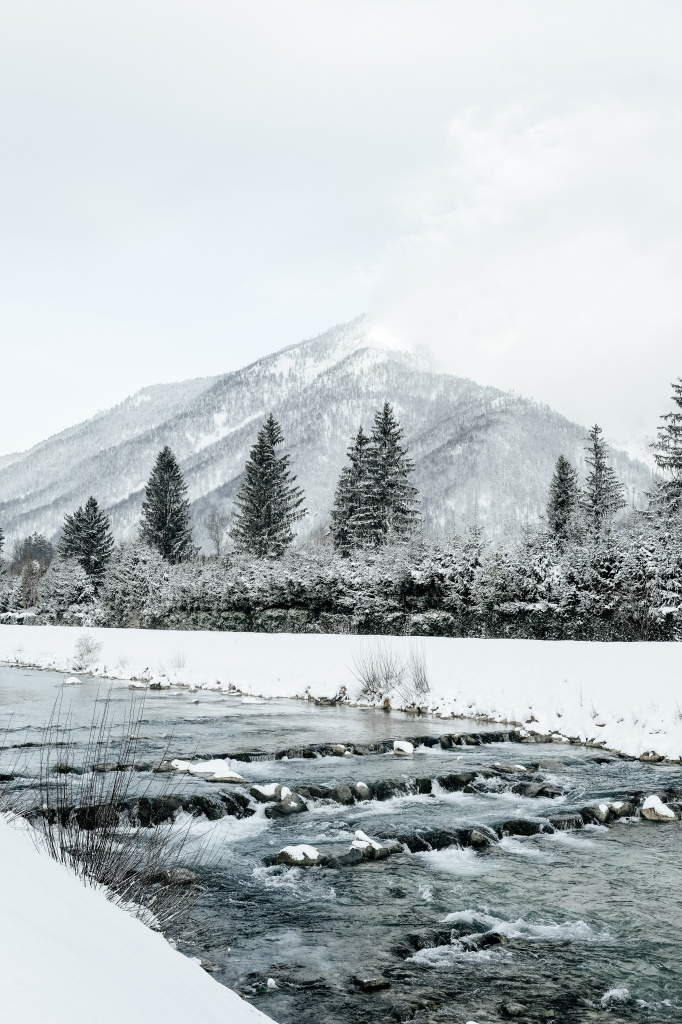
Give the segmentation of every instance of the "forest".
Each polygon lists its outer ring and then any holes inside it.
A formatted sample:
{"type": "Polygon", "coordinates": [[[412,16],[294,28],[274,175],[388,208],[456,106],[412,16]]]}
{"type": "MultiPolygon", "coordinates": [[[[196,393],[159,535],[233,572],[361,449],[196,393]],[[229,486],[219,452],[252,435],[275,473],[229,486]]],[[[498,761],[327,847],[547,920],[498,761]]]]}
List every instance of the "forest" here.
{"type": "Polygon", "coordinates": [[[134,543],[115,545],[108,519],[93,497],[66,518],[56,544],[37,534],[15,542],[8,557],[0,563],[0,621],[33,624],[53,623],[151,628],[595,640],[678,640],[682,638],[682,383],[673,384],[675,411],[663,414],[653,452],[660,473],[645,510],[628,509],[600,427],[592,426],[585,439],[587,475],[581,487],[572,463],[560,453],[548,488],[545,514],[539,522],[524,524],[520,541],[491,544],[473,516],[465,531],[436,546],[422,532],[417,489],[409,482],[414,469],[399,424],[388,401],[377,411],[369,435],[359,426],[339,479],[327,528],[298,544],[295,525],[306,515],[305,500],[286,454],[277,454],[285,442],[279,423],[270,415],[257,434],[232,511],[211,510],[207,528],[215,550],[209,556],[194,546],[189,502],[179,465],[168,446],[161,450],[147,484],[138,538],[134,543]]]}

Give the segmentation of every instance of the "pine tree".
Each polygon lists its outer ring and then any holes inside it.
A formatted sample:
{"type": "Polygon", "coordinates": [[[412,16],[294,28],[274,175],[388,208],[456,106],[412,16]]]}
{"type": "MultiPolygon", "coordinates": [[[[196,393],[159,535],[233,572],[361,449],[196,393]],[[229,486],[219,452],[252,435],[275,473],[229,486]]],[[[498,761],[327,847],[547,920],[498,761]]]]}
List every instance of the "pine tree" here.
{"type": "Polygon", "coordinates": [[[673,400],[680,411],[673,411],[661,416],[663,423],[658,429],[657,440],[652,445],[657,466],[667,474],[668,478],[661,482],[651,496],[653,505],[662,510],[673,512],[682,511],[682,377],[673,385],[673,400]]]}
{"type": "Polygon", "coordinates": [[[5,537],[4,532],[0,526],[0,561],[2,558],[2,553],[4,546],[5,537]]]}
{"type": "Polygon", "coordinates": [[[368,536],[375,545],[380,545],[391,539],[404,540],[411,532],[419,516],[416,506],[418,491],[408,480],[409,474],[413,472],[413,465],[401,443],[403,431],[395,418],[390,404],[386,401],[381,409],[375,415],[371,438],[370,472],[372,500],[371,514],[367,519],[366,527],[368,536]]]}
{"type": "Polygon", "coordinates": [[[170,448],[166,445],[159,454],[146,487],[146,498],[142,505],[141,540],[158,551],[165,560],[173,564],[190,559],[194,551],[187,489],[177,462],[170,448]]]}
{"type": "Polygon", "coordinates": [[[114,542],[111,532],[109,518],[100,511],[96,499],[90,495],[85,505],[72,514],[65,516],[62,536],[59,543],[59,554],[65,558],[75,558],[97,587],[101,579],[112,554],[114,542]]]}
{"type": "Polygon", "coordinates": [[[296,477],[289,472],[290,456],[277,456],[276,449],[284,440],[280,425],[271,414],[260,430],[245,467],[245,478],[235,501],[238,511],[235,517],[235,524],[230,534],[239,550],[260,557],[280,557],[293,540],[292,525],[306,514],[306,509],[301,507],[304,500],[303,491],[295,485],[296,477]]]}
{"type": "Polygon", "coordinates": [[[42,535],[35,532],[32,535],[14,543],[10,563],[10,572],[15,575],[21,576],[26,565],[35,563],[40,573],[44,572],[49,566],[54,555],[54,546],[42,535]]]}
{"type": "Polygon", "coordinates": [[[370,471],[371,461],[371,440],[360,427],[353,444],[346,453],[351,464],[343,468],[337,485],[331,517],[331,530],[335,548],[345,555],[349,555],[352,550],[365,544],[369,539],[369,527],[373,518],[371,497],[372,479],[370,471]]]}
{"type": "Polygon", "coordinates": [[[603,440],[601,428],[596,424],[589,431],[590,445],[585,449],[588,453],[586,461],[591,468],[581,499],[581,506],[587,525],[595,539],[601,539],[608,531],[614,514],[626,506],[623,494],[624,488],[607,462],[608,444],[603,440]]]}
{"type": "Polygon", "coordinates": [[[577,472],[571,464],[564,456],[560,455],[557,460],[553,477],[550,486],[547,510],[547,519],[550,531],[561,544],[568,539],[578,506],[580,494],[577,482],[577,472]]]}

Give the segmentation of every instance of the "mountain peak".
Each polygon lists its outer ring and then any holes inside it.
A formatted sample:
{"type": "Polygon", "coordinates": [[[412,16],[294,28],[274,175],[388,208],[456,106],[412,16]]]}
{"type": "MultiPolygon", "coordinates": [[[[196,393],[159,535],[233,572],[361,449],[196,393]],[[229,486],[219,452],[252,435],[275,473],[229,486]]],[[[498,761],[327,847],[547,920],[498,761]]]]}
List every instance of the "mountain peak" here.
{"type": "MultiPolygon", "coordinates": [[[[368,317],[363,316],[264,357],[239,370],[216,376],[143,388],[118,405],[0,464],[0,522],[9,540],[37,531],[54,537],[65,516],[93,494],[109,513],[118,538],[136,537],[143,487],[159,450],[168,443],[180,461],[192,501],[198,542],[208,544],[203,524],[212,507],[230,511],[248,453],[262,421],[271,411],[282,423],[288,449],[311,514],[302,524],[303,532],[326,520],[346,450],[360,423],[370,426],[374,413],[386,400],[393,403],[415,462],[415,481],[422,495],[422,511],[426,530],[434,536],[460,529],[474,515],[493,535],[517,530],[520,523],[541,514],[555,459],[562,452],[581,468],[585,429],[528,400],[431,369],[428,357],[408,350],[368,317]]],[[[651,483],[649,469],[619,452],[616,465],[636,502],[651,483]]]]}

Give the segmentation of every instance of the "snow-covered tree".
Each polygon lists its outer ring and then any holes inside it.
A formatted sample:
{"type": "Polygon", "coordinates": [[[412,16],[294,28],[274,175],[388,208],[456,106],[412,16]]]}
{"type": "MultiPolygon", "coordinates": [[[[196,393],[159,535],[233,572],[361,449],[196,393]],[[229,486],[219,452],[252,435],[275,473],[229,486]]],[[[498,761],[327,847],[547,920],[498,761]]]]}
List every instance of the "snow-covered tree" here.
{"type": "Polygon", "coordinates": [[[386,542],[389,538],[401,540],[409,536],[419,518],[419,513],[416,508],[418,492],[408,479],[414,468],[406,450],[401,444],[404,433],[396,419],[389,403],[385,402],[381,410],[375,415],[371,438],[370,468],[372,500],[372,517],[368,523],[368,530],[374,544],[378,545],[386,542]]]}
{"type": "Polygon", "coordinates": [[[565,543],[568,539],[574,524],[580,496],[577,480],[577,472],[571,464],[564,456],[560,455],[557,460],[554,473],[550,485],[547,509],[547,521],[551,534],[561,543],[565,543]]]}
{"type": "Polygon", "coordinates": [[[146,487],[146,497],[142,504],[142,518],[140,538],[143,542],[156,549],[166,561],[172,564],[189,559],[194,553],[189,502],[187,498],[187,488],[176,459],[169,447],[165,446],[160,452],[146,487]]]}
{"type": "Polygon", "coordinates": [[[84,508],[80,506],[74,513],[65,515],[62,536],[57,547],[62,558],[74,558],[93,581],[97,588],[113,552],[114,542],[108,517],[100,511],[96,500],[92,495],[87,501],[84,508]]]}
{"type": "Polygon", "coordinates": [[[54,546],[42,535],[35,532],[32,535],[14,543],[10,562],[10,572],[19,576],[23,574],[25,568],[28,564],[41,573],[45,571],[50,564],[54,556],[54,546]]]}
{"type": "Polygon", "coordinates": [[[235,502],[237,509],[234,525],[230,533],[239,551],[249,553],[259,558],[280,557],[295,538],[291,527],[306,514],[303,491],[295,484],[296,478],[289,470],[290,458],[288,453],[278,457],[276,449],[285,440],[280,426],[271,413],[260,430],[245,467],[245,476],[235,502]]]}
{"type": "Polygon", "coordinates": [[[655,463],[665,473],[665,478],[651,495],[653,505],[661,510],[674,513],[682,511],[682,377],[677,382],[672,384],[673,392],[672,398],[678,409],[660,416],[664,423],[658,428],[657,439],[653,444],[655,463]]]}
{"type": "Polygon", "coordinates": [[[403,432],[389,403],[385,402],[383,407],[375,415],[371,438],[366,436],[361,426],[353,444],[348,450],[350,465],[343,468],[337,487],[332,515],[332,531],[335,547],[345,555],[355,548],[367,546],[379,547],[393,541],[401,541],[409,537],[419,517],[416,507],[418,493],[409,480],[413,465],[401,443],[403,432]]]}
{"type": "Polygon", "coordinates": [[[331,530],[335,548],[347,557],[356,548],[364,546],[372,540],[373,509],[371,441],[360,426],[354,441],[347,453],[350,465],[343,467],[336,490],[331,516],[331,530]]]}
{"type": "Polygon", "coordinates": [[[82,565],[79,559],[70,557],[61,557],[54,560],[50,567],[40,580],[37,589],[37,605],[40,612],[46,613],[58,620],[71,608],[92,604],[95,598],[95,583],[93,578],[82,565]]]}
{"type": "Polygon", "coordinates": [[[207,516],[205,523],[207,532],[214,547],[216,556],[220,557],[222,547],[225,537],[229,520],[227,515],[213,508],[207,516]]]}
{"type": "Polygon", "coordinates": [[[608,446],[602,436],[602,430],[596,423],[589,431],[589,445],[586,449],[587,453],[586,462],[591,468],[581,496],[581,508],[588,528],[595,539],[602,539],[610,528],[614,515],[626,506],[623,484],[618,480],[614,471],[608,463],[608,446]]]}
{"type": "Polygon", "coordinates": [[[128,544],[117,550],[107,568],[100,592],[101,598],[110,626],[139,627],[146,624],[147,605],[151,598],[156,595],[167,580],[169,571],[177,571],[179,566],[169,570],[168,565],[156,549],[144,544],[128,544]]]}

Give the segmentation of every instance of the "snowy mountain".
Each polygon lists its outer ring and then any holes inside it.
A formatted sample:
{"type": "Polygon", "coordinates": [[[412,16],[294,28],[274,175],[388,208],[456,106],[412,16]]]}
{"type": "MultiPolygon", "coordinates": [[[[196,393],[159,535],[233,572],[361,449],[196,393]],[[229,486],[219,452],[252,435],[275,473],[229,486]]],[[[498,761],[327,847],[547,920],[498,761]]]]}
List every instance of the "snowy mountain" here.
{"type": "MultiPolygon", "coordinates": [[[[238,371],[219,376],[145,388],[112,409],[52,437],[26,452],[0,460],[0,522],[9,540],[37,531],[54,537],[65,515],[94,494],[109,513],[118,539],[135,537],[144,486],[159,449],[168,443],[180,460],[193,506],[197,542],[209,546],[203,523],[212,507],[229,512],[251,444],[262,421],[271,410],[282,423],[293,467],[305,492],[309,515],[301,526],[305,533],[325,524],[346,449],[360,422],[369,429],[374,412],[386,399],[393,404],[416,466],[415,481],[422,495],[422,510],[426,529],[437,536],[461,529],[476,509],[479,521],[491,535],[517,532],[523,522],[536,519],[545,505],[548,485],[557,455],[562,452],[582,468],[586,430],[538,403],[448,374],[433,372],[408,352],[387,349],[373,343],[367,321],[362,317],[266,357],[238,371]]],[[[639,504],[651,482],[650,468],[622,452],[613,452],[613,466],[627,485],[629,499],[639,504]]]]}

